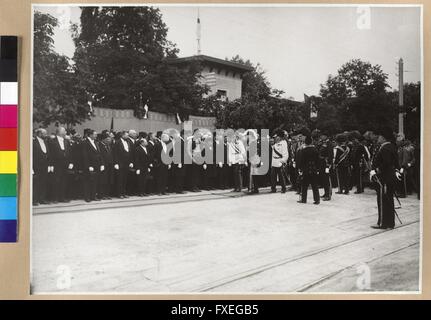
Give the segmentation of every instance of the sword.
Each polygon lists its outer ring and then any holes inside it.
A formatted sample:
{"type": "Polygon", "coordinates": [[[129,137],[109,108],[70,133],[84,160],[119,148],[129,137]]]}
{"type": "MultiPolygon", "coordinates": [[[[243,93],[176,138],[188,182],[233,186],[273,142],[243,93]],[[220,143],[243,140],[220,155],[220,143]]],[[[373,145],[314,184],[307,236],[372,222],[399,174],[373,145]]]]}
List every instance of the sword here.
{"type": "MultiPolygon", "coordinates": [[[[383,214],[383,201],[382,203],[384,189],[383,186],[383,185],[380,180],[377,176],[376,174],[375,177],[374,175],[376,181],[379,185],[380,186],[382,191],[381,194],[381,200],[380,198],[381,206],[381,214],[383,214]]],[[[394,213],[401,225],[402,224],[403,224],[397,212],[394,207],[394,213]]],[[[395,196],[395,193],[394,194],[395,196]]]]}

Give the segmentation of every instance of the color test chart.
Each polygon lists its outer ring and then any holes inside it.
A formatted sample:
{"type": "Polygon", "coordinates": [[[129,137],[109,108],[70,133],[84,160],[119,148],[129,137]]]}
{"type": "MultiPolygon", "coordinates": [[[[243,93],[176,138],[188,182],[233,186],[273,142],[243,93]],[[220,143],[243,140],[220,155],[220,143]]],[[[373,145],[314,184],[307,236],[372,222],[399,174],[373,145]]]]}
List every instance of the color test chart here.
{"type": "Polygon", "coordinates": [[[18,218],[17,201],[17,173],[18,161],[17,157],[18,125],[18,94],[17,71],[17,37],[11,36],[0,36],[0,242],[17,242],[17,222],[18,218]]]}

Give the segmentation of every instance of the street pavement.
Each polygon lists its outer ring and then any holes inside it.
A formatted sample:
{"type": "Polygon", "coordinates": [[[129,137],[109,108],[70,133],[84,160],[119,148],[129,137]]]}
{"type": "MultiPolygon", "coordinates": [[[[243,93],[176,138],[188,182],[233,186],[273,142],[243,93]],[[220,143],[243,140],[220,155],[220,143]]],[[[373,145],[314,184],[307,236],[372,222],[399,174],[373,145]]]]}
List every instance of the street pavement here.
{"type": "Polygon", "coordinates": [[[334,195],[332,201],[313,206],[310,193],[308,204],[297,204],[298,196],[294,192],[271,194],[267,188],[258,195],[217,191],[103,201],[88,204],[82,201],[46,206],[38,206],[33,209],[32,228],[32,292],[97,293],[175,293],[180,292],[237,293],[334,292],[419,291],[420,255],[420,203],[414,195],[401,200],[403,206],[397,210],[403,224],[398,223],[394,230],[376,230],[369,227],[377,222],[376,192],[367,189],[364,194],[334,195]]]}

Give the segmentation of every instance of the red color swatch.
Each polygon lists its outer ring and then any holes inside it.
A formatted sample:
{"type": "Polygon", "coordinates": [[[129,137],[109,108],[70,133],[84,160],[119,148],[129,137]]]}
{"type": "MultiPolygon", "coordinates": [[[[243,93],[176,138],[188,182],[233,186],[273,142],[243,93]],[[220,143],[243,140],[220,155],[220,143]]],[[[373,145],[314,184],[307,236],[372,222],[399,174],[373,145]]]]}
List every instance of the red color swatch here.
{"type": "Polygon", "coordinates": [[[0,151],[13,151],[17,150],[17,128],[0,128],[0,151]]]}

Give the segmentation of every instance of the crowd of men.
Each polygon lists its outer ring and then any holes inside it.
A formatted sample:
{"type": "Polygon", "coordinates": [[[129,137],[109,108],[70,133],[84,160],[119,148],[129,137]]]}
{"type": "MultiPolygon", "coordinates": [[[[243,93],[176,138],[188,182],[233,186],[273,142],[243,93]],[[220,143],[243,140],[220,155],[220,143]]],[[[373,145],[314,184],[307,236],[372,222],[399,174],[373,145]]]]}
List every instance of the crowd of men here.
{"type": "Polygon", "coordinates": [[[87,128],[82,136],[73,130],[69,131],[60,126],[50,136],[44,128],[35,129],[33,145],[33,205],[64,202],[76,199],[83,199],[88,202],[116,197],[125,198],[132,196],[162,195],[169,193],[199,192],[205,190],[233,188],[234,192],[247,191],[252,194],[259,193],[259,188],[270,186],[273,193],[281,186],[281,192],[294,191],[299,194],[299,203],[307,202],[307,192],[310,185],[313,192],[314,204],[331,200],[333,188],[338,188],[337,193],[347,195],[355,187],[355,193],[362,193],[365,186],[377,189],[379,209],[383,212],[385,194],[379,194],[379,188],[390,177],[385,175],[389,165],[398,176],[396,181],[391,181],[389,190],[400,199],[415,191],[419,196],[420,166],[419,146],[412,143],[401,135],[395,136],[390,129],[377,134],[369,131],[362,134],[358,131],[344,132],[330,137],[316,129],[311,132],[305,129],[295,132],[278,130],[271,135],[259,136],[258,131],[248,130],[247,135],[243,132],[227,135],[216,132],[195,130],[192,136],[184,138],[183,133],[169,134],[161,132],[154,133],[138,132],[134,130],[115,132],[106,130],[99,133],[87,128]],[[176,150],[181,150],[179,160],[171,163],[164,162],[164,157],[176,150]],[[391,146],[388,160],[384,154],[386,143],[391,146]],[[216,151],[223,148],[222,159],[216,157],[216,151]],[[267,151],[269,163],[264,163],[263,151],[267,151]],[[214,153],[209,162],[206,152],[214,153]],[[194,161],[197,154],[202,159],[207,161],[194,161]],[[323,188],[325,194],[319,195],[319,187],[323,188]],[[188,154],[192,160],[188,163],[185,159],[188,154]]]}

